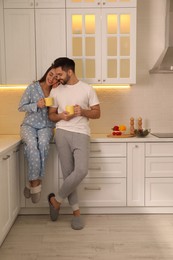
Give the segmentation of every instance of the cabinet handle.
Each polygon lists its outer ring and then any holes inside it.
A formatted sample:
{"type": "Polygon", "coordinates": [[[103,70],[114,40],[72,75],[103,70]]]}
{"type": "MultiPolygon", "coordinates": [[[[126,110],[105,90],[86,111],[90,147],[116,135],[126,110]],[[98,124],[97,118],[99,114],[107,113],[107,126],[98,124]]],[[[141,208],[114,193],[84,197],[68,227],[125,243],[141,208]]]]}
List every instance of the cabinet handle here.
{"type": "Polygon", "coordinates": [[[33,2],[31,2],[30,5],[33,6],[33,2]]]}
{"type": "Polygon", "coordinates": [[[101,167],[91,167],[93,168],[89,168],[89,170],[100,171],[101,169],[101,167]]]}
{"type": "Polygon", "coordinates": [[[135,148],[138,148],[138,145],[135,145],[135,148]]]}
{"type": "Polygon", "coordinates": [[[101,150],[99,149],[97,150],[92,150],[89,152],[98,153],[96,152],[101,152],[101,150]]]}
{"type": "Polygon", "coordinates": [[[35,5],[38,6],[38,2],[37,1],[35,5]]]}
{"type": "Polygon", "coordinates": [[[103,2],[103,6],[104,5],[107,3],[103,2]]]}
{"type": "Polygon", "coordinates": [[[15,153],[19,152],[19,149],[15,150],[12,152],[15,153]]]}
{"type": "Polygon", "coordinates": [[[101,190],[101,187],[84,187],[85,190],[101,190]]]}
{"type": "Polygon", "coordinates": [[[4,160],[8,160],[6,159],[10,158],[10,155],[7,155],[7,156],[2,159],[4,160]]]}

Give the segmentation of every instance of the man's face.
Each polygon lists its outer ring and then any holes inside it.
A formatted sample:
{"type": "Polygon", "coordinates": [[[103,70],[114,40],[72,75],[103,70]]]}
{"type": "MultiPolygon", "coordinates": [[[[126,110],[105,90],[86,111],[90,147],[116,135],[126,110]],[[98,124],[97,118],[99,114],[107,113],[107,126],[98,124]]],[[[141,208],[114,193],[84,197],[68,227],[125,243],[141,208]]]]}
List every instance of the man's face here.
{"type": "Polygon", "coordinates": [[[68,83],[70,79],[70,75],[69,70],[67,71],[62,70],[62,69],[63,68],[59,67],[57,68],[56,69],[56,74],[58,78],[58,81],[63,85],[68,84],[68,83]]]}

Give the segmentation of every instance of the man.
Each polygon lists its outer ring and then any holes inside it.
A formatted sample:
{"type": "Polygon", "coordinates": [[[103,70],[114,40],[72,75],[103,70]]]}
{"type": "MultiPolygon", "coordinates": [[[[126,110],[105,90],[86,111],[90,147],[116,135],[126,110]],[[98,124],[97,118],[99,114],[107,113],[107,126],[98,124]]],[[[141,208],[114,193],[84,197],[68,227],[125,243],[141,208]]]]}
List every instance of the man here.
{"type": "Polygon", "coordinates": [[[61,165],[63,177],[64,181],[56,197],[54,193],[48,194],[48,200],[50,208],[50,216],[53,221],[57,220],[61,204],[64,199],[68,198],[69,203],[73,211],[73,217],[71,223],[71,227],[76,230],[82,229],[84,226],[81,219],[77,195],[77,188],[88,172],[89,151],[90,137],[89,119],[96,119],[100,117],[100,105],[96,93],[92,87],[81,81],[79,81],[75,74],[75,65],[74,61],[65,57],[55,59],[54,64],[56,67],[56,72],[60,85],[52,90],[50,95],[54,98],[54,106],[49,108],[49,119],[56,123],[56,129],[55,140],[61,165]],[[66,111],[66,106],[70,105],[74,106],[74,115],[66,111]]]}

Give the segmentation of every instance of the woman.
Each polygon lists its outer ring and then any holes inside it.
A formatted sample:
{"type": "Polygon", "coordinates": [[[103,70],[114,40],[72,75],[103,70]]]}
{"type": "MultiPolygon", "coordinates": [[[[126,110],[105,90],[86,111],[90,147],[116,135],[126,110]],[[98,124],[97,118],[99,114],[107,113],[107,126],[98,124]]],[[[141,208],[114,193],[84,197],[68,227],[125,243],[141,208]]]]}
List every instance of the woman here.
{"type": "Polygon", "coordinates": [[[29,182],[24,191],[24,195],[27,199],[31,197],[32,202],[35,203],[39,202],[41,194],[41,179],[44,175],[45,171],[45,159],[47,158],[49,149],[49,143],[52,137],[53,133],[54,123],[48,119],[48,109],[45,105],[45,98],[49,96],[52,86],[58,85],[58,80],[55,71],[55,67],[52,65],[46,72],[40,80],[33,83],[28,86],[25,91],[21,99],[18,110],[21,112],[26,112],[24,119],[21,125],[21,137],[24,144],[24,152],[27,159],[28,167],[28,178],[29,182]]]}

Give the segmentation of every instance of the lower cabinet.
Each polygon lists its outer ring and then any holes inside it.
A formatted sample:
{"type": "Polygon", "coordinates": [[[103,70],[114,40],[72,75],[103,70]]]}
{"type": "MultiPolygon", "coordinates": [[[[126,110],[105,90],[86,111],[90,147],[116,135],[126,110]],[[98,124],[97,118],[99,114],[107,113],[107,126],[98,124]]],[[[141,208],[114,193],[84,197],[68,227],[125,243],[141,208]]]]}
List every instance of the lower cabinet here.
{"type": "Polygon", "coordinates": [[[143,143],[128,143],[127,146],[127,206],[144,206],[144,189],[145,159],[145,144],[143,143]]]}
{"type": "Polygon", "coordinates": [[[19,198],[19,146],[16,146],[16,147],[6,152],[0,156],[0,245],[1,245],[8,232],[9,231],[19,212],[20,207],[19,198]]]}
{"type": "MultiPolygon", "coordinates": [[[[83,213],[155,213],[159,212],[164,213],[173,213],[173,143],[169,142],[147,142],[142,139],[138,140],[134,139],[136,142],[121,141],[99,142],[92,141],[90,147],[90,153],[88,174],[78,187],[78,195],[82,214],[83,213]]],[[[47,195],[51,192],[57,193],[63,182],[63,178],[55,144],[50,144],[50,151],[46,168],[46,174],[43,180],[41,199],[38,204],[33,204],[30,199],[25,199],[23,195],[23,190],[27,181],[27,169],[26,160],[24,160],[23,169],[20,163],[21,173],[25,172],[25,174],[20,174],[21,190],[21,213],[48,213],[48,208],[47,195]]],[[[62,203],[62,213],[70,213],[71,209],[67,200],[62,203]]],[[[2,163],[4,169],[8,168],[7,162],[9,158],[2,163]]],[[[8,210],[7,212],[4,218],[7,222],[8,218],[8,210]]],[[[9,177],[5,175],[3,177],[7,182],[9,177]]],[[[2,193],[10,193],[5,188],[2,193]]]]}
{"type": "MultiPolygon", "coordinates": [[[[85,212],[87,212],[86,208],[101,208],[121,206],[126,206],[126,143],[95,143],[91,143],[88,174],[78,187],[78,193],[79,203],[80,207],[85,208],[85,212]]],[[[63,182],[61,171],[60,172],[60,187],[63,182]]],[[[67,208],[69,206],[67,201],[67,199],[63,205],[67,208]]]]}
{"type": "Polygon", "coordinates": [[[173,206],[173,143],[169,142],[170,143],[156,143],[146,144],[146,159],[145,192],[145,206],[173,206]]]}

